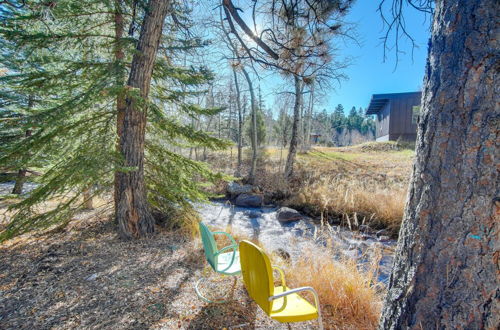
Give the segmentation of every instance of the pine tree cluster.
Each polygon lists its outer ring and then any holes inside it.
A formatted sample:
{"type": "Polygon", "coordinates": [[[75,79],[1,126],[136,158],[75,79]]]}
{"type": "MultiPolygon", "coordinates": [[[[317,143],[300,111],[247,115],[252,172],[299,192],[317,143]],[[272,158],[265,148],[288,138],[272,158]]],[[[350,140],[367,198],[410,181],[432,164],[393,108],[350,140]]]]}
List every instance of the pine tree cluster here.
{"type": "Polygon", "coordinates": [[[167,214],[173,208],[189,208],[191,202],[207,198],[203,187],[220,179],[221,175],[212,172],[206,165],[174,152],[179,147],[193,146],[219,150],[228,146],[228,142],[196,129],[189,124],[189,119],[197,116],[218,114],[220,108],[205,109],[196,102],[196,97],[206,92],[206,85],[214,76],[206,68],[180,64],[183,54],[204,46],[204,41],[193,36],[189,30],[189,10],[176,2],[166,23],[154,67],[150,97],[142,100],[136,90],[127,86],[126,82],[146,5],[144,1],[82,1],[61,0],[54,2],[40,1],[20,2],[15,6],[2,9],[0,31],[0,137],[1,141],[0,166],[1,171],[17,171],[21,169],[34,169],[43,174],[35,179],[40,185],[24,199],[12,206],[16,212],[7,228],[0,233],[0,241],[21,233],[69,221],[74,213],[82,207],[82,193],[90,191],[93,196],[111,192],[115,172],[133,170],[122,165],[122,156],[117,150],[117,104],[127,96],[139,100],[142,108],[147,109],[148,123],[146,130],[145,173],[148,201],[153,208],[167,214]],[[38,205],[53,198],[59,198],[61,202],[54,208],[41,212],[38,205]]]}

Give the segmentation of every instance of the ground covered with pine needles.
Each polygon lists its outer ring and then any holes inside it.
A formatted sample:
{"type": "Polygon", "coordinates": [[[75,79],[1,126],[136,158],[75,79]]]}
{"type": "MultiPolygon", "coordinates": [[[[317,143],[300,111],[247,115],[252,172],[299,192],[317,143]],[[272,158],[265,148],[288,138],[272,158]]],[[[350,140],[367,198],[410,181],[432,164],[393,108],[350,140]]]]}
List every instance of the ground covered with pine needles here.
{"type": "MultiPolygon", "coordinates": [[[[194,283],[203,275],[210,275],[199,243],[187,236],[177,233],[161,232],[151,239],[124,241],[117,237],[114,224],[109,220],[109,214],[97,211],[82,212],[66,228],[51,232],[26,235],[8,241],[0,246],[0,329],[92,329],[96,328],[133,329],[223,329],[286,328],[286,326],[271,320],[249,299],[239,280],[234,288],[232,279],[228,278],[216,281],[225,290],[230,289],[227,297],[233,300],[223,304],[211,304],[198,299],[194,290],[194,283]]],[[[315,328],[318,323],[310,322],[291,326],[296,329],[315,328]]]]}

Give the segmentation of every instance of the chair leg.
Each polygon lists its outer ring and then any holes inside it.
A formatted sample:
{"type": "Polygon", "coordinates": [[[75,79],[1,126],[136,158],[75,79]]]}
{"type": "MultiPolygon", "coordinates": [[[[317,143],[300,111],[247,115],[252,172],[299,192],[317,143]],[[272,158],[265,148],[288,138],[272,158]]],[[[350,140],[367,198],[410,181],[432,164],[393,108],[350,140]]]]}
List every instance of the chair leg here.
{"type": "Polygon", "coordinates": [[[318,323],[319,327],[318,328],[319,330],[323,330],[323,325],[321,312],[318,308],[318,323]]]}
{"type": "MultiPolygon", "coordinates": [[[[230,300],[231,299],[219,300],[211,300],[202,295],[200,290],[199,287],[200,283],[201,283],[208,278],[202,277],[196,282],[195,287],[195,291],[199,298],[206,302],[211,303],[217,303],[217,304],[229,302],[230,300]]],[[[235,284],[236,282],[237,278],[235,276],[235,284]]]]}

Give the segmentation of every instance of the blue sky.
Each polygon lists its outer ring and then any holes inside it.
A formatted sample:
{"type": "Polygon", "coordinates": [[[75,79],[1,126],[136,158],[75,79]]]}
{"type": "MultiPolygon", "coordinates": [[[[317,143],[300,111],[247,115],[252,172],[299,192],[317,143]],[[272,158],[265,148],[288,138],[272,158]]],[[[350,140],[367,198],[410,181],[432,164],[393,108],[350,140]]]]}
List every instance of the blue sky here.
{"type": "MultiPolygon", "coordinates": [[[[357,0],[345,21],[355,24],[356,41],[348,40],[340,41],[337,46],[339,56],[351,58],[352,64],[342,72],[349,78],[336,85],[331,91],[326,91],[325,96],[316,107],[316,112],[325,109],[330,113],[337,104],[342,104],[346,113],[350,110],[352,106],[366,108],[369,103],[372,94],[419,91],[422,85],[427,53],[427,43],[430,35],[429,26],[430,17],[412,8],[405,8],[405,19],[408,30],[415,41],[417,47],[413,49],[413,59],[410,40],[403,38],[399,39],[400,52],[398,64],[396,67],[396,49],[388,50],[385,63],[383,57],[383,48],[382,39],[386,31],[383,25],[383,21],[377,9],[380,0],[357,0]]],[[[276,85],[275,75],[261,81],[265,103],[269,106],[273,105],[274,93],[272,87],[276,85]]],[[[393,34],[389,42],[389,46],[393,46],[395,39],[393,34]]]]}
{"type": "MultiPolygon", "coordinates": [[[[411,49],[412,51],[410,40],[400,39],[400,47],[404,54],[399,54],[399,61],[396,68],[395,49],[390,51],[384,64],[383,59],[383,51],[382,38],[385,32],[380,14],[376,11],[379,1],[369,0],[358,0],[355,4],[347,18],[348,21],[357,24],[356,30],[360,46],[351,41],[339,45],[341,56],[353,57],[353,64],[344,71],[349,79],[341,83],[335,90],[331,92],[323,107],[330,111],[338,104],[343,104],[346,112],[353,106],[366,108],[372,94],[406,92],[419,90],[422,84],[427,54],[427,43],[430,33],[428,28],[430,17],[408,7],[405,13],[405,18],[408,28],[418,47],[414,49],[412,60],[411,49]]],[[[393,35],[390,44],[394,44],[395,39],[393,35]]]]}

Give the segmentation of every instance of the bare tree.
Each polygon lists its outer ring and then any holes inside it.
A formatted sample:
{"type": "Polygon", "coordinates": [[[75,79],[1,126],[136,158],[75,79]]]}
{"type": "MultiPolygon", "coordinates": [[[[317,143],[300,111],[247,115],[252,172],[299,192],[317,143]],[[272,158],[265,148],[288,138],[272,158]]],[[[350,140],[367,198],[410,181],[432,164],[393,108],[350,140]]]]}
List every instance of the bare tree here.
{"type": "Polygon", "coordinates": [[[243,122],[240,89],[236,69],[233,65],[232,69],[234,80],[236,92],[236,102],[238,114],[238,125],[237,148],[238,148],[237,155],[237,164],[236,175],[237,177],[241,176],[242,154],[242,130],[243,122]]]}
{"type": "MultiPolygon", "coordinates": [[[[252,135],[251,133],[252,158],[250,171],[248,177],[248,182],[253,183],[255,179],[255,175],[257,160],[257,150],[258,146],[257,139],[257,120],[256,116],[257,110],[257,101],[255,96],[255,92],[251,78],[247,71],[236,46],[224,25],[222,18],[222,12],[221,14],[221,28],[223,32],[227,46],[231,51],[233,53],[234,59],[232,66],[235,78],[235,82],[237,83],[237,79],[235,71],[237,67],[243,74],[247,82],[250,94],[252,135]]],[[[239,164],[237,172],[239,173],[241,165],[241,152],[242,124],[240,119],[239,130],[239,164]]],[[[234,30],[235,28],[231,21],[229,21],[230,29],[234,30]]],[[[227,9],[223,8],[227,16],[228,14],[227,9]]],[[[237,87],[238,93],[239,95],[239,87],[237,87]]],[[[239,97],[238,102],[239,104],[239,97]]]]}
{"type": "Polygon", "coordinates": [[[250,94],[251,114],[252,128],[251,132],[252,132],[251,136],[252,154],[251,166],[248,178],[249,183],[253,183],[255,179],[255,175],[257,160],[257,150],[258,146],[257,139],[257,103],[254,90],[253,84],[251,79],[246,69],[243,67],[241,70],[243,73],[248,85],[250,94]]]}
{"type": "Polygon", "coordinates": [[[327,80],[340,77],[337,70],[344,66],[332,61],[329,54],[330,42],[333,37],[343,33],[340,17],[345,14],[352,4],[352,1],[314,1],[292,0],[279,1],[275,0],[261,1],[253,1],[252,10],[253,29],[248,26],[239,14],[240,9],[235,7],[231,0],[222,0],[226,17],[231,33],[235,35],[245,53],[244,57],[250,59],[252,63],[259,63],[265,68],[273,68],[293,78],[296,98],[294,109],[294,118],[288,156],[285,171],[285,177],[290,178],[293,173],[293,167],[298,143],[300,139],[299,134],[304,136],[301,121],[301,113],[303,105],[303,79],[314,76],[321,80],[327,80]],[[248,36],[256,46],[244,41],[242,34],[248,36]],[[232,20],[234,20],[243,32],[239,32],[232,20]],[[257,20],[262,27],[260,32],[257,31],[257,20]]]}

